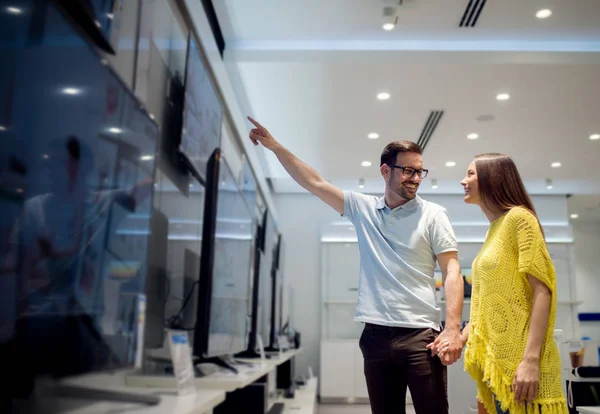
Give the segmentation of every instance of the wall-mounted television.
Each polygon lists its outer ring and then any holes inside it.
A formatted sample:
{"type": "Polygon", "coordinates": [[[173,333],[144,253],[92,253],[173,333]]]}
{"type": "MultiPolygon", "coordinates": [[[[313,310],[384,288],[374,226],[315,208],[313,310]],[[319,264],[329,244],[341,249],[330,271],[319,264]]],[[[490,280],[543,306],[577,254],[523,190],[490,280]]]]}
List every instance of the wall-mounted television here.
{"type": "Polygon", "coordinates": [[[192,33],[190,33],[188,44],[188,50],[185,80],[185,92],[183,114],[183,122],[179,149],[183,160],[187,165],[191,173],[202,183],[206,179],[208,162],[211,155],[220,145],[222,128],[222,104],[213,84],[197,43],[192,33]]]}

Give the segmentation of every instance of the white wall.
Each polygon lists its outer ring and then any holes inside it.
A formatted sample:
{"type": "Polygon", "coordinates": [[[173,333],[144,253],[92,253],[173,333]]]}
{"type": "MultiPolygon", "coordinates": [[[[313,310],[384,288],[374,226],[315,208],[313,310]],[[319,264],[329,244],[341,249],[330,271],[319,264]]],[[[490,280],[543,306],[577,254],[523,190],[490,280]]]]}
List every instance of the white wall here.
{"type": "MultiPolygon", "coordinates": [[[[599,298],[600,290],[600,222],[596,222],[590,221],[586,222],[582,221],[573,223],[574,239],[575,244],[574,249],[576,264],[575,270],[577,278],[577,297],[584,302],[579,309],[580,312],[600,312],[600,302],[599,298]]],[[[596,322],[590,323],[582,323],[580,327],[582,336],[589,336],[596,340],[600,340],[600,323],[596,322]]]]}
{"type": "MultiPolygon", "coordinates": [[[[306,193],[304,194],[278,194],[273,198],[280,214],[279,225],[286,239],[286,260],[284,272],[287,284],[294,287],[297,298],[294,311],[297,330],[301,332],[304,351],[297,359],[298,374],[303,374],[307,365],[311,365],[315,373],[319,373],[319,345],[321,333],[321,230],[328,224],[345,220],[329,207],[315,197],[306,193]]],[[[464,204],[462,195],[427,195],[422,197],[446,207],[453,223],[472,223],[476,227],[488,223],[478,207],[464,204]]],[[[569,223],[566,196],[534,196],[533,200],[542,223],[556,224],[561,223],[565,226],[569,223]]],[[[461,263],[465,267],[470,267],[470,263],[461,263]]],[[[565,324],[572,318],[565,316],[565,324]]],[[[600,251],[597,244],[595,252],[600,251]]],[[[359,270],[355,271],[358,279],[359,270]]],[[[600,287],[600,278],[597,286],[600,287]]]]}

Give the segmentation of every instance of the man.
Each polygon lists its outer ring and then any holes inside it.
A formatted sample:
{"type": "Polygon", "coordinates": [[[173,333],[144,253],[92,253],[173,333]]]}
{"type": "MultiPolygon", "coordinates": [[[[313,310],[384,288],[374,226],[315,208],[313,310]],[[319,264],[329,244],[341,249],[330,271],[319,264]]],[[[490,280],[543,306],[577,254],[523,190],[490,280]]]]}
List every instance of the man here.
{"type": "Polygon", "coordinates": [[[263,126],[249,117],[254,126],[249,136],[255,145],[261,144],[275,154],[283,166],[296,182],[350,220],[356,228],[361,259],[359,294],[355,320],[366,324],[359,343],[364,359],[364,371],[373,414],[405,413],[406,388],[409,387],[417,414],[448,414],[446,383],[446,365],[453,363],[461,356],[460,326],[463,302],[463,285],[457,255],[457,241],[444,208],[421,199],[416,194],[422,179],[428,173],[423,168],[420,146],[410,141],[399,141],[388,144],[381,154],[380,170],[386,184],[384,197],[379,198],[339,189],[326,181],[313,169],[301,161],[279,144],[263,126]],[[436,304],[434,271],[436,258],[442,270],[447,301],[445,330],[438,336],[442,313],[436,304]],[[435,341],[436,356],[427,349],[435,341]]]}

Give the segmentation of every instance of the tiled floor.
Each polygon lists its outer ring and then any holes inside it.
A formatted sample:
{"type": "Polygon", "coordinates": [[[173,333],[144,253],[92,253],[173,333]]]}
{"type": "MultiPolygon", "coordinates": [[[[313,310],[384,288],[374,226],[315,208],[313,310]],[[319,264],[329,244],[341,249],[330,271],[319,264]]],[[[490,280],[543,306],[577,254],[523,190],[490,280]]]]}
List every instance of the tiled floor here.
{"type": "MultiPolygon", "coordinates": [[[[365,404],[357,405],[350,404],[344,405],[340,405],[322,404],[318,406],[318,414],[371,414],[369,405],[363,405],[365,404]]],[[[415,414],[413,406],[409,405],[406,410],[406,414],[415,414]]]]}

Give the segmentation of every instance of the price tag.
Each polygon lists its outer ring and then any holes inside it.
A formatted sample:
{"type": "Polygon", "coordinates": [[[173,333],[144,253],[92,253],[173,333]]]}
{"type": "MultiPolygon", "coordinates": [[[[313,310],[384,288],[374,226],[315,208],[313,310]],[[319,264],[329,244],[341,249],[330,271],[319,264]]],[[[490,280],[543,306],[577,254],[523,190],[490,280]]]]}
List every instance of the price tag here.
{"type": "Polygon", "coordinates": [[[182,395],[196,392],[195,383],[195,374],[191,354],[191,350],[187,331],[168,330],[168,335],[172,360],[174,374],[177,380],[178,393],[182,395]]]}
{"type": "Polygon", "coordinates": [[[259,350],[260,357],[262,361],[266,360],[266,355],[264,349],[264,344],[260,335],[257,335],[257,343],[259,350]]]}

